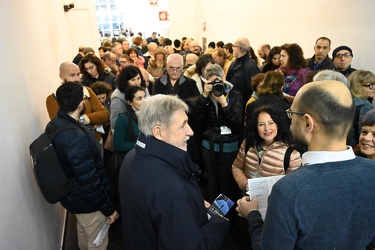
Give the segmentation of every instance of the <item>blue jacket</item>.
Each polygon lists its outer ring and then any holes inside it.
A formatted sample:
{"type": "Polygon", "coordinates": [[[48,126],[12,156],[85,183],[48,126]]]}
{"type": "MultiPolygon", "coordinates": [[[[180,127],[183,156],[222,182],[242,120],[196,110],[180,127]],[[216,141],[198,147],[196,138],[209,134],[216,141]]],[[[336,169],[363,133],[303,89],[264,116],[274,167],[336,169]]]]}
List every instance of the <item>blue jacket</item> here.
{"type": "Polygon", "coordinates": [[[366,249],[367,244],[375,245],[375,181],[375,161],[357,157],[350,160],[303,166],[283,178],[273,186],[269,201],[265,222],[263,227],[258,211],[253,211],[248,215],[250,232],[253,246],[257,249],[255,244],[260,241],[260,249],[356,249],[366,249]]]}
{"type": "Polygon", "coordinates": [[[86,127],[81,126],[79,122],[75,120],[67,114],[59,110],[56,118],[51,122],[56,128],[61,127],[68,123],[72,123],[78,126],[76,129],[71,129],[64,131],[57,135],[53,143],[57,154],[67,176],[75,178],[74,179],[69,195],[61,200],[61,204],[71,213],[77,214],[84,213],[90,213],[100,211],[106,216],[110,216],[115,209],[111,199],[113,194],[107,179],[103,162],[99,148],[100,146],[94,134],[91,134],[86,127]]]}
{"type": "Polygon", "coordinates": [[[134,250],[145,249],[149,250],[156,249],[196,249],[220,249],[222,243],[229,228],[229,222],[218,216],[214,216],[208,221],[207,213],[200,190],[195,178],[198,166],[191,161],[187,152],[157,139],[153,137],[146,137],[140,133],[136,146],[126,156],[121,167],[119,179],[119,188],[122,212],[122,220],[124,236],[124,249],[134,250]]]}

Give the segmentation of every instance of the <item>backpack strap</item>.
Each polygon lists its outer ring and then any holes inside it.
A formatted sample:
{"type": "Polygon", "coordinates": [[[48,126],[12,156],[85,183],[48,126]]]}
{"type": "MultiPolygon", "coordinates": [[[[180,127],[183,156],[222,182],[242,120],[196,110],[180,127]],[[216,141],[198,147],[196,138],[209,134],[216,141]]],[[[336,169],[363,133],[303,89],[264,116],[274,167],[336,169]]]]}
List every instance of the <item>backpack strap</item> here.
{"type": "Polygon", "coordinates": [[[284,170],[286,174],[287,169],[289,168],[290,162],[291,153],[292,153],[294,149],[293,146],[289,146],[286,151],[284,157],[284,170]]]}
{"type": "Polygon", "coordinates": [[[247,143],[247,139],[245,139],[245,157],[247,153],[250,147],[251,146],[247,143]]]}
{"type": "Polygon", "coordinates": [[[57,128],[50,122],[46,125],[45,133],[49,138],[52,143],[53,141],[58,134],[66,130],[77,128],[81,128],[80,127],[71,123],[70,122],[58,128],[57,128]]]}

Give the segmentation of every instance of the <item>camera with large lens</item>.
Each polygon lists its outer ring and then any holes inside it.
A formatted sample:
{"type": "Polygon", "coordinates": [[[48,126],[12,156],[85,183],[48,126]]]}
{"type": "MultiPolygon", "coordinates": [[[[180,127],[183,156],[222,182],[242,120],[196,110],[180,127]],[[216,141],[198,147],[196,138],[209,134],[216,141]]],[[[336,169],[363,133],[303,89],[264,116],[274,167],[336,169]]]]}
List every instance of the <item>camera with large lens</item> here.
{"type": "Polygon", "coordinates": [[[218,78],[215,79],[209,83],[212,85],[213,85],[212,90],[213,95],[217,97],[218,97],[224,94],[225,92],[224,82],[218,78]]]}

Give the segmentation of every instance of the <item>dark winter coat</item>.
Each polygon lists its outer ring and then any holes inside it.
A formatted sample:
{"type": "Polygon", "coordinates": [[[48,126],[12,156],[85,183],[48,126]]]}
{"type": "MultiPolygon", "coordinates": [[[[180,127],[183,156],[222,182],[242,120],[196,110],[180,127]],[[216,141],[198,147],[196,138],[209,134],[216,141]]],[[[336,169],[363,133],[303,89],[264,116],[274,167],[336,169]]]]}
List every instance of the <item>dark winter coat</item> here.
{"type": "Polygon", "coordinates": [[[77,128],[64,131],[57,135],[53,143],[60,161],[67,176],[74,178],[69,194],[61,200],[61,204],[71,213],[77,214],[84,213],[90,213],[100,211],[106,216],[110,216],[115,209],[111,199],[113,194],[107,178],[103,162],[99,148],[100,146],[95,136],[77,121],[67,114],[59,110],[56,118],[51,121],[54,126],[58,128],[70,123],[75,124],[77,128]]]}
{"type": "Polygon", "coordinates": [[[134,250],[145,249],[151,250],[164,249],[220,249],[223,240],[229,228],[229,222],[215,215],[208,220],[207,213],[200,190],[195,178],[198,166],[192,162],[186,151],[166,143],[151,136],[147,137],[140,133],[136,146],[126,156],[120,170],[119,186],[122,214],[122,219],[124,235],[124,249],[134,250]]]}

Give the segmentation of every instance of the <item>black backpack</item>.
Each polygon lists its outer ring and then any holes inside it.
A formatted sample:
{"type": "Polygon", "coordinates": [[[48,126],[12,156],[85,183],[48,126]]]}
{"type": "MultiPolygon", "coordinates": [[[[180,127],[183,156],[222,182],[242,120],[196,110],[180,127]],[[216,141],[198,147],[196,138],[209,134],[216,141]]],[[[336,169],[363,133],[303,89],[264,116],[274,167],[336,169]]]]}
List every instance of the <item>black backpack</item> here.
{"type": "Polygon", "coordinates": [[[53,141],[56,136],[63,131],[75,128],[78,126],[70,123],[60,128],[57,128],[49,122],[46,127],[45,132],[40,135],[36,140],[31,143],[29,147],[33,170],[36,181],[44,197],[48,203],[53,204],[59,201],[69,193],[73,179],[66,176],[53,145],[53,141]]]}

